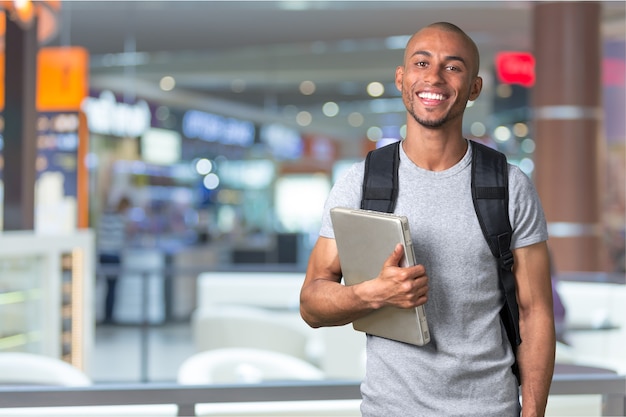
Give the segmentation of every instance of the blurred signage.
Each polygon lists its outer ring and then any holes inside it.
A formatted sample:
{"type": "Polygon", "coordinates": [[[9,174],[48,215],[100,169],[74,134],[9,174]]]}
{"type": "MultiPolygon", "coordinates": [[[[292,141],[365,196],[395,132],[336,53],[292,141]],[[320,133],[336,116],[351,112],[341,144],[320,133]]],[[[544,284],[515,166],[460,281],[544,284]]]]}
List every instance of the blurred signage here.
{"type": "Polygon", "coordinates": [[[111,91],[105,90],[96,98],[92,97],[88,97],[83,100],[81,106],[86,115],[88,120],[89,130],[94,133],[123,137],[141,137],[151,126],[151,112],[147,102],[140,100],[133,104],[124,103],[118,102],[115,96],[111,91]]]}
{"type": "Polygon", "coordinates": [[[518,84],[527,87],[533,86],[535,81],[535,61],[534,57],[531,53],[523,52],[501,52],[496,55],[496,71],[498,78],[502,83],[509,84],[518,84]]]}
{"type": "MultiPolygon", "coordinates": [[[[81,102],[87,96],[88,88],[88,62],[89,58],[87,50],[81,47],[46,47],[39,50],[37,57],[37,90],[36,95],[37,111],[71,111],[80,109],[81,102]]],[[[4,108],[5,92],[4,86],[5,78],[5,55],[1,52],[0,57],[0,108],[4,108]]]]}
{"type": "Polygon", "coordinates": [[[219,176],[224,184],[232,188],[241,189],[263,189],[269,187],[276,176],[276,167],[272,161],[263,159],[261,160],[225,160],[220,162],[218,168],[219,176]]]}
{"type": "Polygon", "coordinates": [[[38,150],[36,162],[37,176],[35,187],[35,229],[38,233],[59,234],[71,232],[77,227],[86,227],[80,219],[87,207],[81,196],[88,190],[82,189],[78,179],[79,175],[87,175],[84,164],[79,163],[81,155],[85,153],[78,148],[86,146],[85,141],[81,144],[79,136],[81,118],[77,112],[49,112],[39,114],[37,121],[37,146],[38,150]]]}
{"type": "Polygon", "coordinates": [[[214,142],[226,145],[234,145],[244,147],[250,147],[254,143],[255,131],[254,124],[249,121],[244,121],[195,110],[189,110],[184,115],[182,125],[183,134],[188,138],[193,139],[199,139],[208,142],[214,142]]]}
{"type": "MultiPolygon", "coordinates": [[[[36,138],[37,152],[35,164],[36,175],[35,188],[35,230],[39,233],[67,233],[79,228],[87,227],[87,202],[86,165],[79,163],[86,151],[87,141],[81,141],[81,125],[85,119],[77,112],[40,112],[37,117],[37,134],[36,138]],[[84,177],[83,181],[78,180],[80,176],[84,177]]],[[[2,149],[3,140],[0,128],[0,152],[2,149]]],[[[3,177],[2,169],[0,165],[0,182],[3,177]]],[[[3,118],[0,118],[0,127],[3,123],[3,118]]]]}
{"type": "Polygon", "coordinates": [[[88,88],[88,53],[86,49],[78,47],[41,48],[38,54],[37,85],[37,109],[41,111],[57,111],[78,110],[83,99],[87,96],[88,88]]]}
{"type": "Polygon", "coordinates": [[[154,164],[167,165],[173,164],[179,161],[181,156],[181,146],[182,146],[180,134],[171,130],[152,128],[144,133],[141,137],[140,142],[141,157],[145,162],[154,164]]]}
{"type": "Polygon", "coordinates": [[[304,147],[302,138],[300,134],[297,130],[289,128],[280,124],[275,123],[271,124],[267,124],[262,126],[260,133],[260,140],[267,145],[273,155],[279,159],[298,159],[302,156],[304,147]]]}
{"type": "Polygon", "coordinates": [[[39,150],[67,152],[74,152],[78,149],[79,137],[78,139],[79,118],[77,113],[43,113],[39,115],[37,122],[37,129],[38,133],[37,140],[37,146],[39,150]]]}

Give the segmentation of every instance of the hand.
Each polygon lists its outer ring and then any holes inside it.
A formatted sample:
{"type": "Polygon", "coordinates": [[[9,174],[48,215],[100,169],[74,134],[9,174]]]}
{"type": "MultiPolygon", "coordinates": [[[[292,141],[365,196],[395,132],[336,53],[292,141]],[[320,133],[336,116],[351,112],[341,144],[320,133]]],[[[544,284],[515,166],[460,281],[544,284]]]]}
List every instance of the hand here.
{"type": "Polygon", "coordinates": [[[404,255],[404,249],[402,245],[398,244],[391,255],[387,258],[378,277],[371,281],[372,285],[376,285],[376,292],[380,298],[380,307],[390,305],[402,308],[413,308],[423,304],[427,301],[428,285],[428,278],[423,264],[409,267],[399,267],[404,255]]]}

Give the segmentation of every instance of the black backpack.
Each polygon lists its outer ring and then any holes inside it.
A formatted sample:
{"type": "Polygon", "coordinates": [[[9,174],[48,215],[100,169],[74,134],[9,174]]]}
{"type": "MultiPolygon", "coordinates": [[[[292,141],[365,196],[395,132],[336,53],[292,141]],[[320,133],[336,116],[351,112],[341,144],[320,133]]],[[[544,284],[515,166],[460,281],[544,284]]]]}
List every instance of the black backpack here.
{"type": "MultiPolygon", "coordinates": [[[[498,261],[499,284],[504,296],[504,305],[500,313],[514,355],[521,341],[519,330],[519,314],[515,288],[515,279],[512,271],[513,257],[510,247],[512,232],[508,214],[508,167],[505,155],[482,144],[472,141],[471,192],[475,210],[483,233],[491,251],[498,261]]],[[[393,213],[398,192],[399,141],[391,144],[369,152],[366,158],[361,207],[362,209],[393,213]]],[[[520,383],[519,371],[516,360],[511,369],[520,383]]]]}

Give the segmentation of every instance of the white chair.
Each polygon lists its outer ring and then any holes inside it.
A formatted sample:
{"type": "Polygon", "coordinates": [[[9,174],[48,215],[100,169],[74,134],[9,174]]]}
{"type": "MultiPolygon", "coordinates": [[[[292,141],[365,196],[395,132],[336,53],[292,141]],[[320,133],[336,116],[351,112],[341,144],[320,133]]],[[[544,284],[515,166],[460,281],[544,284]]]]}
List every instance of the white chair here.
{"type": "MultiPolygon", "coordinates": [[[[257,383],[273,380],[287,381],[292,380],[324,380],[324,372],[307,362],[284,354],[254,349],[228,348],[202,352],[189,357],[179,368],[178,383],[186,385],[202,384],[257,383]]],[[[197,416],[242,417],[319,417],[360,416],[360,400],[331,400],[329,401],[277,401],[197,404],[195,410],[197,416]]]]}
{"type": "Polygon", "coordinates": [[[21,352],[2,352],[0,355],[0,384],[7,385],[41,385],[64,386],[87,386],[92,384],[91,380],[87,375],[77,368],[68,363],[56,358],[36,354],[21,352]]]}
{"type": "Polygon", "coordinates": [[[221,348],[197,353],[188,358],[182,363],[177,376],[178,383],[186,385],[201,384],[240,383],[257,383],[269,380],[321,380],[325,377],[322,371],[306,361],[282,353],[250,348],[221,348]]]}
{"type": "Polygon", "coordinates": [[[215,349],[233,347],[262,349],[290,355],[308,361],[308,351],[307,346],[310,336],[304,323],[301,319],[296,322],[291,316],[261,308],[245,306],[221,305],[215,305],[195,310],[192,316],[192,329],[195,348],[198,352],[215,349]]]}
{"type": "MultiPolygon", "coordinates": [[[[60,359],[31,353],[19,352],[0,352],[0,385],[28,385],[74,387],[93,385],[91,379],[79,369],[60,359]]],[[[0,417],[109,417],[113,416],[162,417],[174,417],[176,413],[176,405],[164,405],[94,406],[60,407],[40,407],[6,408],[0,407],[0,417]]]]}

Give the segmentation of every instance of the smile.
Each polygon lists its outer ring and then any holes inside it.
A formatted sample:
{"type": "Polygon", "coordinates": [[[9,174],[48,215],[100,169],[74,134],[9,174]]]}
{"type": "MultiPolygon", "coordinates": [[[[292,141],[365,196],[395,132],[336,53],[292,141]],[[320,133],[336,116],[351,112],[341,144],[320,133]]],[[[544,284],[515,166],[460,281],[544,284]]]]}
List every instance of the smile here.
{"type": "Polygon", "coordinates": [[[419,94],[418,92],[418,97],[422,99],[433,100],[443,101],[444,99],[444,95],[442,94],[427,92],[420,92],[419,94]]]}

